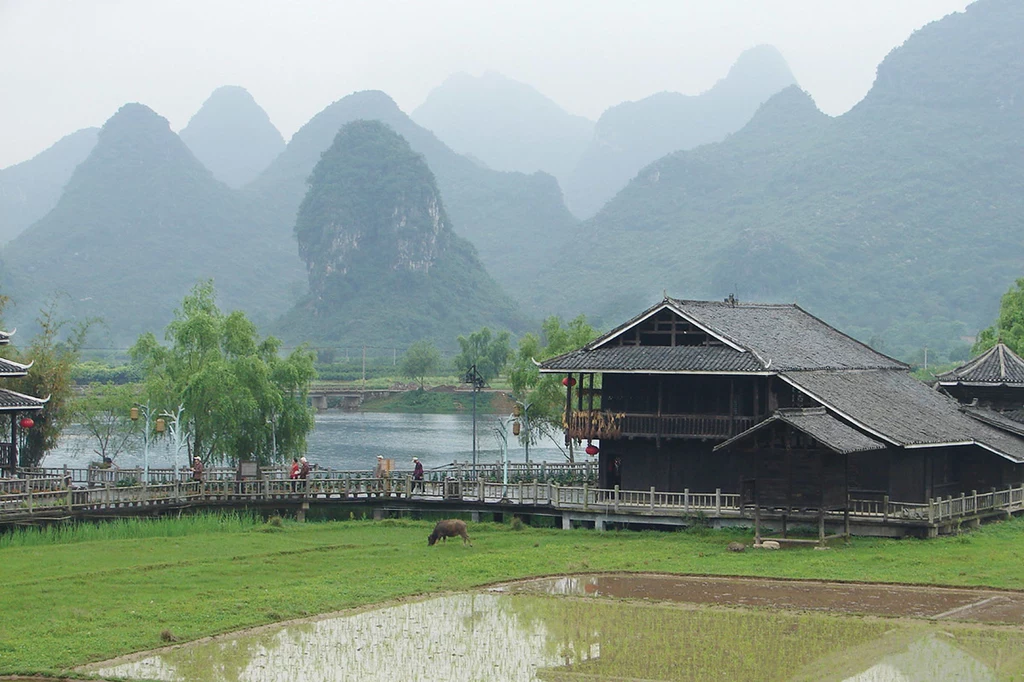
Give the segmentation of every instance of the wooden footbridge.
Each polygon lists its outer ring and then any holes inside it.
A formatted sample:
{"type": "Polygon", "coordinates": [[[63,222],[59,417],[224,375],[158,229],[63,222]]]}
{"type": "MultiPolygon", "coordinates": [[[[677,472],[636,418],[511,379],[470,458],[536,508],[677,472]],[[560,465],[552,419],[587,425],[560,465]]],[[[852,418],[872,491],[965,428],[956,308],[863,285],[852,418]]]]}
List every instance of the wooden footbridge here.
{"type": "Polygon", "coordinates": [[[23,472],[20,478],[0,479],[0,527],[76,520],[164,514],[199,508],[248,508],[304,515],[311,507],[372,507],[376,518],[394,512],[468,513],[478,520],[482,513],[561,517],[564,529],[580,524],[602,529],[608,526],[675,527],[703,524],[714,527],[755,525],[785,533],[795,526],[818,526],[819,540],[842,535],[933,536],[1024,511],[1024,487],[938,499],[923,503],[850,499],[846,509],[835,511],[754,508],[741,502],[739,495],[714,491],[710,492],[603,489],[587,484],[565,485],[533,479],[504,484],[478,476],[473,478],[435,475],[433,480],[414,481],[409,473],[398,473],[386,478],[375,478],[366,472],[315,471],[307,481],[288,480],[283,471],[265,471],[255,480],[236,480],[236,470],[209,470],[205,481],[190,481],[187,471],[150,470],[150,483],[138,482],[122,470],[60,469],[23,472]]]}

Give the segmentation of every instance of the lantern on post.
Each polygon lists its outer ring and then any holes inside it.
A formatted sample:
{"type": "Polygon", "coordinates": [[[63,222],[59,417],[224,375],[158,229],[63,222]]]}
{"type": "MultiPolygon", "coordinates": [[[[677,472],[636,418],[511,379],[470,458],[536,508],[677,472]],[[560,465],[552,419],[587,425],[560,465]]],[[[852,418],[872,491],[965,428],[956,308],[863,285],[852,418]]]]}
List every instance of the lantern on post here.
{"type": "Polygon", "coordinates": [[[514,420],[512,429],[513,435],[518,436],[520,435],[521,429],[521,425],[519,421],[515,421],[514,420]]]}
{"type": "Polygon", "coordinates": [[[571,376],[568,376],[563,378],[562,382],[563,386],[570,387],[575,386],[576,382],[575,378],[571,376]]]}
{"type": "Polygon", "coordinates": [[[19,425],[24,429],[31,429],[34,425],[34,420],[29,417],[25,417],[20,420],[19,425]]]}
{"type": "Polygon", "coordinates": [[[162,433],[165,431],[166,425],[165,419],[161,418],[158,418],[155,423],[155,431],[158,433],[162,433]]]}

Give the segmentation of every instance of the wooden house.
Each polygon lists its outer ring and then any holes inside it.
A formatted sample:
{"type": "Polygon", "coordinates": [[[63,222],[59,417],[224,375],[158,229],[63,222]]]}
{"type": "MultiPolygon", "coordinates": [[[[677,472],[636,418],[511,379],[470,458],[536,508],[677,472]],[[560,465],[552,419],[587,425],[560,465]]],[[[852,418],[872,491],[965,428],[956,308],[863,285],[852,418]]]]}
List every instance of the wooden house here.
{"type": "MultiPolygon", "coordinates": [[[[9,428],[0,428],[0,434],[9,434],[9,441],[4,442],[4,436],[0,435],[0,473],[13,477],[16,473],[18,462],[18,439],[22,421],[43,409],[47,401],[0,387],[0,413],[9,417],[9,428]]],[[[0,358],[0,377],[17,377],[26,375],[32,364],[25,365],[6,359],[0,358]]],[[[11,333],[0,331],[0,346],[9,345],[11,333]]]]}
{"type": "Polygon", "coordinates": [[[845,335],[795,305],[741,303],[731,297],[723,302],[666,299],[582,348],[541,363],[541,372],[566,375],[566,437],[598,445],[602,488],[741,493],[746,501],[777,509],[844,509],[848,499],[888,499],[911,503],[1024,482],[1024,432],[978,418],[957,401],[912,377],[907,366],[845,335]]]}

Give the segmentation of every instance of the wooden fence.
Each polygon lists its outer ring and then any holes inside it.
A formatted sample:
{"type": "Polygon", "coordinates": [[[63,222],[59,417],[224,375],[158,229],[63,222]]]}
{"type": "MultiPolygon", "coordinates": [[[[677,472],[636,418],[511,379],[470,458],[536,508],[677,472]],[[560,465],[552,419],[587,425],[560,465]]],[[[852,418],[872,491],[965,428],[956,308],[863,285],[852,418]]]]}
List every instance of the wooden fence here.
{"type": "MultiPolygon", "coordinates": [[[[121,510],[208,505],[293,503],[315,501],[322,504],[365,501],[379,502],[391,498],[421,503],[458,501],[477,504],[647,516],[734,518],[749,516],[753,512],[735,493],[711,492],[640,490],[603,489],[586,484],[571,487],[537,480],[516,482],[505,485],[482,478],[470,479],[451,477],[416,481],[409,475],[375,478],[363,472],[334,473],[297,481],[278,475],[251,480],[238,480],[217,474],[200,482],[188,480],[186,471],[171,472],[151,483],[128,481],[124,478],[77,484],[74,469],[59,476],[36,474],[25,478],[0,480],[0,522],[23,522],[35,519],[67,518],[121,510]]],[[[875,524],[897,524],[928,528],[957,521],[998,514],[1010,514],[1024,510],[1024,487],[1014,487],[1003,490],[930,500],[926,503],[908,503],[888,500],[850,499],[849,518],[875,524]]],[[[831,517],[846,514],[842,509],[828,512],[831,517]]]]}

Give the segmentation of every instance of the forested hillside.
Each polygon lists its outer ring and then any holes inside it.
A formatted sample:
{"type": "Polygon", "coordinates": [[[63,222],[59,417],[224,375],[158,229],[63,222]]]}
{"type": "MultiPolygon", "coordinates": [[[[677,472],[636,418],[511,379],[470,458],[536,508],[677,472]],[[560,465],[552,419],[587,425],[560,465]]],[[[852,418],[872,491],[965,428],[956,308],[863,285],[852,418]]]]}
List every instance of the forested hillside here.
{"type": "Polygon", "coordinates": [[[452,151],[432,133],[417,125],[383,92],[367,91],[350,95],[327,107],[296,132],[285,150],[258,179],[248,187],[254,201],[264,204],[282,231],[290,232],[300,203],[305,194],[310,173],[343,124],[362,119],[381,121],[400,134],[417,153],[422,154],[435,177],[456,233],[468,239],[477,248],[481,262],[501,285],[520,300],[527,311],[536,310],[533,301],[537,291],[533,284],[544,263],[559,257],[546,247],[570,232],[576,221],[566,209],[555,178],[543,173],[525,174],[489,170],[452,151]]]}
{"type": "Polygon", "coordinates": [[[721,140],[747,123],[759,106],[774,94],[796,82],[784,58],[774,47],[765,45],[748,50],[741,54],[726,76],[706,92],[694,96],[671,92],[661,92],[635,102],[625,102],[608,109],[597,122],[593,138],[564,187],[568,205],[576,215],[587,218],[592,216],[646,165],[669,153],[721,140]]]}
{"type": "Polygon", "coordinates": [[[387,339],[403,345],[425,338],[441,346],[453,346],[457,335],[468,333],[484,325],[502,329],[523,327],[513,303],[484,271],[471,244],[454,233],[434,178],[422,156],[416,153],[402,137],[380,121],[358,121],[345,125],[312,171],[309,189],[299,209],[295,229],[299,249],[307,267],[310,295],[278,325],[280,335],[289,340],[354,345],[369,339],[387,339]]]}
{"type": "Polygon", "coordinates": [[[276,234],[242,196],[213,178],[169,127],[167,121],[143,105],[131,104],[123,106],[101,129],[96,146],[75,171],[55,208],[4,248],[3,256],[6,272],[4,291],[18,303],[17,319],[31,320],[39,303],[59,291],[68,294],[63,310],[72,318],[101,317],[114,343],[131,342],[141,331],[162,329],[174,308],[197,280],[213,278],[225,307],[252,310],[257,320],[268,321],[287,308],[304,289],[302,271],[291,234],[276,234]]]}
{"type": "Polygon", "coordinates": [[[979,0],[963,14],[953,15],[919,30],[879,66],[876,84],[862,103],[835,120],[818,113],[809,97],[794,87],[769,100],[744,129],[720,143],[670,155],[648,166],[594,218],[580,227],[574,241],[586,258],[550,274],[548,283],[586,280],[586,285],[559,292],[550,299],[564,311],[584,310],[615,321],[658,298],[665,289],[676,296],[719,298],[731,292],[746,300],[797,301],[815,313],[891,353],[905,357],[927,345],[941,353],[963,353],[968,337],[994,317],[1000,293],[1020,274],[1024,258],[1024,34],[1024,4],[1009,0],[979,0]]]}
{"type": "Polygon", "coordinates": [[[179,134],[181,138],[197,158],[220,180],[233,187],[240,187],[252,180],[284,149],[285,143],[280,133],[271,122],[267,114],[244,88],[237,86],[222,86],[214,91],[179,134]]]}
{"type": "Polygon", "coordinates": [[[74,170],[86,157],[95,145],[98,129],[86,128],[66,136],[46,150],[29,160],[0,170],[0,245],[7,242],[44,215],[56,204],[64,187],[74,170]]]}

